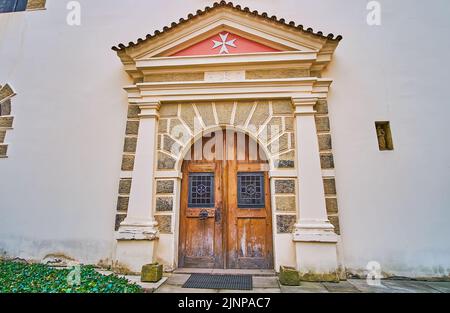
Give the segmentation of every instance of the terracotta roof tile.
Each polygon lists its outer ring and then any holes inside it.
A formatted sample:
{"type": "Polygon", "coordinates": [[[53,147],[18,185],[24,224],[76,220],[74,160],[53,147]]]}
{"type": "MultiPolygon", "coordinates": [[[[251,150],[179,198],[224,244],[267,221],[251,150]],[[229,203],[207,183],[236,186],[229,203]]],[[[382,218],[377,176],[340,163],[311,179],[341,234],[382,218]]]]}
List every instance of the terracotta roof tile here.
{"type": "Polygon", "coordinates": [[[313,28],[307,28],[305,31],[303,25],[297,25],[294,21],[286,22],[284,18],[279,19],[274,15],[270,17],[267,12],[260,13],[256,10],[252,11],[247,7],[243,8],[239,5],[235,5],[231,2],[223,1],[213,3],[212,7],[207,6],[202,10],[197,10],[195,14],[192,13],[188,14],[187,19],[180,18],[178,22],[172,22],[170,26],[165,26],[162,31],[157,30],[152,34],[146,34],[145,39],[139,38],[136,43],[130,41],[126,47],[123,43],[121,43],[111,48],[115,51],[125,50],[126,48],[135,46],[145,41],[156,37],[161,34],[179,26],[185,23],[190,20],[216,9],[222,7],[229,7],[242,12],[249,13],[253,15],[267,19],[286,26],[289,26],[298,30],[309,33],[314,35],[332,40],[340,41],[343,37],[339,35],[335,37],[335,35],[331,33],[326,36],[325,37],[322,31],[314,32],[313,28]]]}

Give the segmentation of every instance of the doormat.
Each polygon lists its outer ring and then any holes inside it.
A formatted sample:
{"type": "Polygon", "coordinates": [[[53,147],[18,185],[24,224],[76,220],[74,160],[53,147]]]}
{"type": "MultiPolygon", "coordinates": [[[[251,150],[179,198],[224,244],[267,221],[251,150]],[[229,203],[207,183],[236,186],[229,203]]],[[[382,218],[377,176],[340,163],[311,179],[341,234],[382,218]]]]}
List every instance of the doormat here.
{"type": "Polygon", "coordinates": [[[218,289],[241,290],[253,290],[253,283],[251,275],[223,275],[201,274],[192,274],[182,287],[183,288],[211,289],[218,289]]]}

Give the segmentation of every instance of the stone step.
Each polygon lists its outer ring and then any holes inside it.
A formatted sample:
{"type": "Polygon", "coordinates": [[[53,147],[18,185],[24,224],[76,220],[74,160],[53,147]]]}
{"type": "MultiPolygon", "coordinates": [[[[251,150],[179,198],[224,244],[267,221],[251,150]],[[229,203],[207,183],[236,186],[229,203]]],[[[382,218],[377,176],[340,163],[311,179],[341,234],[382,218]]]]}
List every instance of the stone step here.
{"type": "Polygon", "coordinates": [[[274,270],[270,270],[248,269],[206,269],[184,268],[178,268],[172,273],[177,274],[207,274],[226,275],[224,274],[233,275],[250,275],[255,276],[274,277],[278,276],[274,270]]]}

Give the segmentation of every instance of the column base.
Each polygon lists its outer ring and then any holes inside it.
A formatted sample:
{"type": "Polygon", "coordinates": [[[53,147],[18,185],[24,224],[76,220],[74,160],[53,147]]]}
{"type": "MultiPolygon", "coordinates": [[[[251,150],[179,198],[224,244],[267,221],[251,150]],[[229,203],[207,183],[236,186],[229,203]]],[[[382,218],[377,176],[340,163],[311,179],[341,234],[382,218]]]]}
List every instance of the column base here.
{"type": "Polygon", "coordinates": [[[114,265],[114,269],[119,272],[125,274],[137,274],[141,273],[142,266],[148,264],[153,263],[154,257],[156,253],[157,240],[118,240],[117,242],[115,260],[114,265]]]}
{"type": "Polygon", "coordinates": [[[119,272],[130,274],[132,273],[136,274],[141,272],[143,265],[153,263],[159,236],[159,232],[157,228],[157,222],[149,220],[145,221],[134,221],[130,219],[126,220],[122,222],[116,235],[117,244],[116,249],[114,267],[119,272]]]}
{"type": "Polygon", "coordinates": [[[127,217],[120,225],[118,232],[116,234],[116,240],[153,240],[159,238],[159,232],[157,226],[157,222],[152,220],[134,220],[127,217]]]}
{"type": "Polygon", "coordinates": [[[299,271],[301,280],[306,281],[318,281],[339,282],[338,270],[337,247],[337,236],[334,232],[334,227],[327,221],[302,221],[294,227],[296,227],[293,237],[293,241],[295,242],[297,263],[297,270],[299,271]]]}

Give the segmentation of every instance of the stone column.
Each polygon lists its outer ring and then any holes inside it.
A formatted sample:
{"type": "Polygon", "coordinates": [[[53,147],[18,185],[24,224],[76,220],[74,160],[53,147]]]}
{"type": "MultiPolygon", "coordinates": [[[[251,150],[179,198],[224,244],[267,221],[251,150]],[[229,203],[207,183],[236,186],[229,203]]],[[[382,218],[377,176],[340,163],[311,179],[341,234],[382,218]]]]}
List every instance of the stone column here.
{"type": "Polygon", "coordinates": [[[296,161],[298,180],[297,188],[298,202],[297,222],[293,237],[296,247],[297,268],[304,280],[316,280],[337,281],[337,252],[336,248],[337,236],[334,231],[334,227],[329,221],[327,215],[326,204],[320,159],[318,139],[316,130],[314,106],[318,98],[292,98],[295,107],[296,145],[296,161]]]}
{"type": "Polygon", "coordinates": [[[155,243],[158,238],[158,234],[157,223],[154,218],[154,208],[155,180],[157,141],[157,134],[159,102],[152,102],[139,104],[141,110],[136,153],[134,167],[132,175],[132,182],[127,216],[121,224],[116,237],[117,241],[116,260],[119,266],[124,267],[131,272],[140,272],[142,265],[152,263],[155,250],[155,243]]]}

